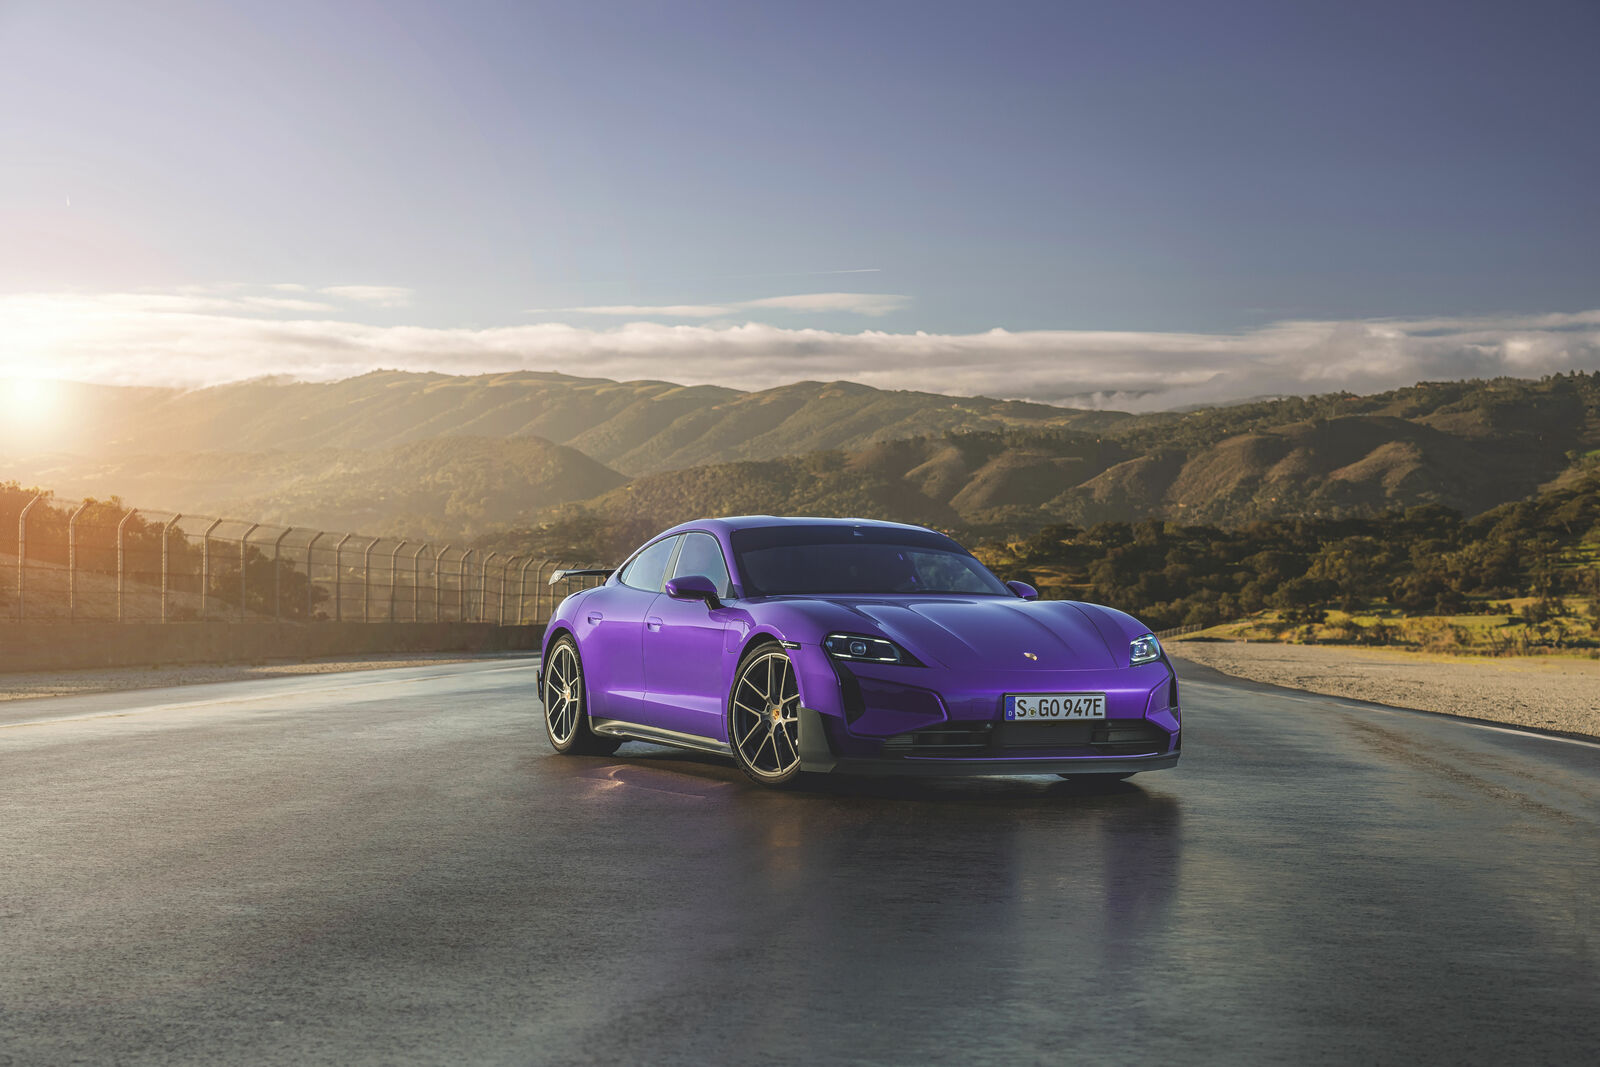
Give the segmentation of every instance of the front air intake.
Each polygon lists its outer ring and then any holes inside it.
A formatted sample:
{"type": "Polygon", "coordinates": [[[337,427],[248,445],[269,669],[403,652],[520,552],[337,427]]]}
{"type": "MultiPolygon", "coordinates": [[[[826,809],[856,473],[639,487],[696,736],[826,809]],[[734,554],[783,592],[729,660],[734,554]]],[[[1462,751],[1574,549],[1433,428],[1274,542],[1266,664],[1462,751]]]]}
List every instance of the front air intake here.
{"type": "Polygon", "coordinates": [[[951,724],[909,732],[892,737],[884,742],[881,752],[883,756],[958,756],[977,755],[989,750],[993,726],[988,723],[975,724],[951,724]]]}

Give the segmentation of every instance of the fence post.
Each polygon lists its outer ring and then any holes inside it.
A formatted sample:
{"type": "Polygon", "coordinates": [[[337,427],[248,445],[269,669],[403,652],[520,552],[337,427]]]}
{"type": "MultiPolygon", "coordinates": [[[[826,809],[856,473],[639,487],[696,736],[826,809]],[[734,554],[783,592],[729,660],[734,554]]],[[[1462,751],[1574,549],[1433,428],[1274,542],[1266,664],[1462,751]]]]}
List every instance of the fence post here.
{"type": "Polygon", "coordinates": [[[247,546],[248,538],[261,524],[252,524],[240,539],[240,588],[241,598],[239,619],[240,623],[246,621],[247,588],[247,546]]]}
{"type": "Polygon", "coordinates": [[[391,552],[388,619],[392,623],[395,619],[396,582],[397,578],[398,560],[400,549],[410,542],[402,539],[391,552]]]}
{"type": "Polygon", "coordinates": [[[370,622],[370,597],[372,585],[370,571],[370,561],[372,552],[377,543],[376,539],[370,540],[363,553],[362,617],[362,623],[370,622]]]}
{"type": "Polygon", "coordinates": [[[505,625],[505,608],[507,575],[510,565],[515,561],[516,557],[512,556],[501,566],[500,573],[499,600],[498,605],[498,625],[502,627],[505,625]]]}
{"type": "Polygon", "coordinates": [[[475,621],[487,622],[487,572],[490,562],[500,553],[491,551],[483,560],[480,569],[480,578],[478,594],[478,607],[475,613],[475,621]]]}
{"type": "MultiPolygon", "coordinates": [[[[85,499],[69,518],[68,535],[69,558],[68,563],[68,613],[69,623],[76,620],[77,568],[77,544],[76,527],[79,518],[89,506],[90,501],[85,499]]],[[[22,556],[22,538],[19,530],[19,561],[22,556]]],[[[19,584],[19,599],[21,594],[19,584]]]]}
{"type": "MultiPolygon", "coordinates": [[[[569,576],[562,578],[562,600],[571,593],[573,579],[569,576]]],[[[569,561],[564,562],[564,569],[570,570],[575,568],[581,566],[581,561],[569,561]]],[[[556,601],[553,596],[551,605],[552,614],[559,601],[556,601]]]]}
{"type": "Polygon", "coordinates": [[[209,544],[212,532],[221,524],[222,520],[218,518],[213,520],[203,533],[202,542],[202,559],[199,619],[205,621],[208,611],[210,567],[210,557],[209,544]]]}
{"type": "Polygon", "coordinates": [[[534,623],[540,622],[541,613],[541,604],[544,597],[546,584],[544,572],[547,565],[551,566],[553,574],[557,561],[547,560],[541,560],[536,571],[534,603],[534,623]]]}
{"type": "Polygon", "coordinates": [[[442,600],[441,567],[443,555],[449,551],[451,547],[448,543],[434,554],[434,622],[442,621],[442,600]]]}
{"type": "Polygon", "coordinates": [[[169,597],[170,575],[169,545],[171,529],[182,517],[181,513],[175,515],[162,527],[161,558],[161,596],[160,619],[164,623],[169,621],[169,597]]]}
{"type": "Polygon", "coordinates": [[[42,494],[37,494],[20,510],[18,522],[18,547],[17,616],[19,621],[25,618],[26,548],[26,527],[28,514],[34,506],[42,498],[42,494]]]}
{"type": "Polygon", "coordinates": [[[420,558],[423,552],[428,551],[429,543],[422,543],[412,557],[413,569],[413,603],[412,622],[420,622],[420,595],[421,581],[420,558]]]}
{"type": "Polygon", "coordinates": [[[128,513],[119,521],[116,532],[117,583],[116,585],[117,621],[122,623],[125,619],[125,530],[127,524],[137,512],[131,508],[128,513]]]}
{"type": "Polygon", "coordinates": [[[466,574],[468,562],[475,550],[469,549],[463,555],[458,567],[458,621],[466,622],[466,605],[467,601],[466,588],[466,574]]]}
{"type": "Polygon", "coordinates": [[[337,543],[335,547],[336,558],[335,563],[335,587],[334,591],[335,605],[335,612],[334,621],[342,623],[342,548],[352,535],[346,532],[337,543]]]}
{"type": "Polygon", "coordinates": [[[272,569],[273,575],[273,616],[275,620],[281,620],[281,584],[280,561],[280,547],[285,538],[293,531],[294,527],[288,527],[276,538],[273,544],[272,569]]]}
{"type": "Polygon", "coordinates": [[[307,597],[305,618],[307,622],[313,621],[314,613],[314,600],[315,584],[313,580],[313,557],[315,544],[325,533],[321,531],[316,531],[308,541],[306,554],[307,597]]]}
{"type": "MultiPolygon", "coordinates": [[[[553,616],[554,611],[559,602],[553,581],[555,570],[564,570],[571,569],[574,565],[573,561],[567,560],[558,560],[556,567],[552,573],[552,581],[549,585],[549,603],[547,607],[547,613],[553,616]]],[[[568,588],[563,578],[563,590],[568,588]]]]}
{"type": "Polygon", "coordinates": [[[523,564],[519,572],[519,594],[517,616],[519,624],[525,616],[526,608],[527,583],[526,572],[529,566],[535,562],[534,558],[530,556],[523,564]]]}

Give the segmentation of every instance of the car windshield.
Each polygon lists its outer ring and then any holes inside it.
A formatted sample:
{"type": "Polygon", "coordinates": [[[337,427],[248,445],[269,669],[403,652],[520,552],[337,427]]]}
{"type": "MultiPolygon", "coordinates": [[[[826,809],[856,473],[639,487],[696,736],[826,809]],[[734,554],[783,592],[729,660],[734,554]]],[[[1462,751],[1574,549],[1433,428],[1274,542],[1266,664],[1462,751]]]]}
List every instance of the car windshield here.
{"type": "Polygon", "coordinates": [[[762,527],[735,531],[730,538],[747,596],[797,594],[969,594],[1012,595],[1006,586],[955,541],[934,532],[865,526],[821,525],[762,527]]]}

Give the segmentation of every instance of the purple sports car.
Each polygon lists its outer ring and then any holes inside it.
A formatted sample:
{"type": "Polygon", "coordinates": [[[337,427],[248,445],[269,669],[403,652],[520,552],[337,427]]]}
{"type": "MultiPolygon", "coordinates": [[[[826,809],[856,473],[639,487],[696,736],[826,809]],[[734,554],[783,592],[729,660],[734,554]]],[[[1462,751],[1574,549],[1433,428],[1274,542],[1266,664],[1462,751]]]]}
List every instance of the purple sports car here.
{"type": "Polygon", "coordinates": [[[953,539],[925,528],[878,521],[748,516],[687,522],[651,539],[615,571],[556,572],[607,576],[604,584],[572,594],[559,605],[546,630],[540,685],[549,740],[559,753],[610,754],[627,738],[731,756],[746,775],[762,785],[786,785],[805,772],[935,775],[1116,776],[1172,767],[1180,757],[1180,716],[1176,677],[1154,635],[1126,613],[1087,603],[1042,600],[1023,582],[1003,583],[953,539]]]}

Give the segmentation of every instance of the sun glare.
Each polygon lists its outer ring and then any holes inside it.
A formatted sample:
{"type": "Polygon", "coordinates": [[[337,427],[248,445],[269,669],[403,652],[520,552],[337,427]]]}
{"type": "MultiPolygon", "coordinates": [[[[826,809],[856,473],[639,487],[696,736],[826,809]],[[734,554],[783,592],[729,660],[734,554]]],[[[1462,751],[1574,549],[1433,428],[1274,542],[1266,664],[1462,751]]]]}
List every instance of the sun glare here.
{"type": "Polygon", "coordinates": [[[0,382],[0,403],[3,407],[6,420],[12,427],[40,426],[52,423],[57,416],[60,398],[56,382],[31,378],[13,378],[0,382]]]}

